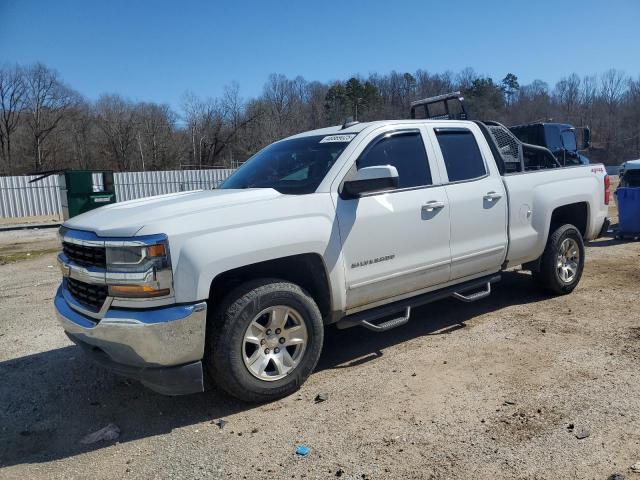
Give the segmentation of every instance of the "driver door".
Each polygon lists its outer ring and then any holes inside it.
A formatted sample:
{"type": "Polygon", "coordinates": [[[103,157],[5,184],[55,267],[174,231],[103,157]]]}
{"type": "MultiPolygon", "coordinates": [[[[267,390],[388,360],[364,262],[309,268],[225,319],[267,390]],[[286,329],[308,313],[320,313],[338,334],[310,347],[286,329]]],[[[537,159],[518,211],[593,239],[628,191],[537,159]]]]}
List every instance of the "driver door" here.
{"type": "Polygon", "coordinates": [[[449,208],[445,187],[441,185],[436,163],[428,160],[434,156],[431,144],[426,143],[421,126],[374,133],[364,142],[366,146],[355,161],[355,169],[379,165],[394,165],[399,172],[399,185],[397,189],[366,194],[356,199],[345,199],[336,194],[337,215],[345,262],[345,272],[347,291],[347,311],[375,303],[383,303],[404,295],[410,295],[448,281],[450,277],[449,208]]]}

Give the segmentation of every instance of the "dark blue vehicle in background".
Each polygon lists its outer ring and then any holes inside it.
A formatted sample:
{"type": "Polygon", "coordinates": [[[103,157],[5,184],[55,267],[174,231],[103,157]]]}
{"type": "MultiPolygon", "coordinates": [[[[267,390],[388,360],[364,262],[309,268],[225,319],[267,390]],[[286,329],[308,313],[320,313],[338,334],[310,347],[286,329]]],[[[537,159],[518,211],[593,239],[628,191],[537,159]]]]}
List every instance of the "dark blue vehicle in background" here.
{"type": "Polygon", "coordinates": [[[588,127],[581,127],[577,129],[570,124],[556,123],[537,122],[509,127],[516,137],[523,142],[540,146],[545,147],[551,151],[561,165],[585,165],[590,163],[587,157],[581,154],[580,150],[588,149],[590,144],[590,131],[588,127]],[[576,134],[576,130],[581,131],[582,144],[579,149],[576,134]]]}

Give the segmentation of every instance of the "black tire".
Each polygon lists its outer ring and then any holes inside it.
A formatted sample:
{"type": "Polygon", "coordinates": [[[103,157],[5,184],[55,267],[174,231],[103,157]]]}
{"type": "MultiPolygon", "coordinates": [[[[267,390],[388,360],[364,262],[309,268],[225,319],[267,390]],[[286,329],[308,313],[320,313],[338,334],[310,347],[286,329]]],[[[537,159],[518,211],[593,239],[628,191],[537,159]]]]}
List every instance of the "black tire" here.
{"type": "Polygon", "coordinates": [[[538,271],[533,271],[533,279],[544,289],[558,295],[564,295],[572,292],[579,282],[583,273],[585,256],[584,244],[582,236],[576,227],[570,224],[566,224],[559,227],[550,234],[546,247],[540,259],[539,267],[538,271]],[[558,257],[562,243],[568,238],[574,240],[578,247],[579,253],[578,266],[575,276],[568,282],[562,279],[557,267],[558,257]]]}
{"type": "Polygon", "coordinates": [[[207,343],[205,355],[205,367],[214,383],[233,396],[241,400],[251,402],[268,402],[287,396],[298,390],[313,371],[319,359],[323,344],[324,326],[321,314],[313,298],[297,285],[277,279],[260,279],[243,284],[231,292],[214,311],[208,321],[207,330],[207,343]],[[306,347],[297,366],[283,378],[270,381],[259,379],[250,372],[243,360],[243,341],[245,332],[255,317],[265,309],[280,305],[291,307],[297,311],[304,322],[307,330],[307,340],[306,347]]]}

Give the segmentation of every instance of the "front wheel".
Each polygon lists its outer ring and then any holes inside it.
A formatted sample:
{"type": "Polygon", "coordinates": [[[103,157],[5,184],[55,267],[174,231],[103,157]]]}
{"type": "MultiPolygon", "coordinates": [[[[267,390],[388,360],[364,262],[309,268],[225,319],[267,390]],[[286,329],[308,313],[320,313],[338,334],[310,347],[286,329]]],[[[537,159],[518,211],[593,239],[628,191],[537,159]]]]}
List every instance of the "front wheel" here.
{"type": "Polygon", "coordinates": [[[540,260],[539,270],[533,272],[534,279],[545,289],[559,295],[569,294],[577,286],[583,273],[585,253],[583,239],[577,228],[572,225],[563,225],[551,233],[546,247],[540,260]]]}
{"type": "Polygon", "coordinates": [[[208,324],[206,365],[213,381],[226,391],[241,400],[259,402],[269,401],[284,397],[296,391],[308,377],[316,366],[322,348],[324,328],[322,318],[316,303],[305,291],[295,284],[275,279],[265,279],[246,283],[232,292],[216,310],[208,324]]]}

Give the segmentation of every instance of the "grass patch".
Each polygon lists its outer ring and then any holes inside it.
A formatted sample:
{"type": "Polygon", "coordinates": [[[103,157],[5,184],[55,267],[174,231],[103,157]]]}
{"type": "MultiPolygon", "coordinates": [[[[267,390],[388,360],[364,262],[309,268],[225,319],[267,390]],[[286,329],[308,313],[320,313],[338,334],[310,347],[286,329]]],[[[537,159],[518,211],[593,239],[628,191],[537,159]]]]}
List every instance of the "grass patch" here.
{"type": "Polygon", "coordinates": [[[61,250],[58,248],[51,248],[47,249],[32,251],[26,251],[2,252],[0,249],[0,265],[4,265],[18,262],[28,260],[40,258],[44,255],[52,253],[56,253],[61,250]]]}

